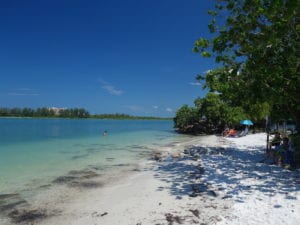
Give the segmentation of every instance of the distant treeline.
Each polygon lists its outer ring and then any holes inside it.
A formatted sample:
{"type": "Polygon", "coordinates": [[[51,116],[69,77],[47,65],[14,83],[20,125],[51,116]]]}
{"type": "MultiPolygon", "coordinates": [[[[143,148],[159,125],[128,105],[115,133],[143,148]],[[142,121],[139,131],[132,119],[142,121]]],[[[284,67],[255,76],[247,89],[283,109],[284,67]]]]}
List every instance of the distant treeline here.
{"type": "Polygon", "coordinates": [[[51,108],[43,107],[41,108],[34,109],[28,108],[0,108],[0,117],[47,117],[68,118],[88,118],[90,115],[88,111],[82,108],[74,108],[70,109],[60,108],[51,108]]]}
{"type": "Polygon", "coordinates": [[[118,113],[114,114],[101,114],[91,115],[90,118],[103,119],[130,119],[149,120],[163,120],[170,119],[171,121],[171,118],[152,117],[140,116],[133,116],[126,114],[121,114],[118,113]]]}
{"type": "Polygon", "coordinates": [[[122,114],[118,113],[114,114],[101,114],[91,115],[88,111],[83,108],[74,108],[70,109],[62,108],[51,108],[43,107],[41,108],[34,109],[28,108],[0,108],[0,117],[31,117],[44,118],[42,117],[49,118],[83,118],[106,119],[125,119],[156,120],[161,120],[172,119],[170,118],[153,117],[137,116],[133,116],[126,114],[122,114]]]}

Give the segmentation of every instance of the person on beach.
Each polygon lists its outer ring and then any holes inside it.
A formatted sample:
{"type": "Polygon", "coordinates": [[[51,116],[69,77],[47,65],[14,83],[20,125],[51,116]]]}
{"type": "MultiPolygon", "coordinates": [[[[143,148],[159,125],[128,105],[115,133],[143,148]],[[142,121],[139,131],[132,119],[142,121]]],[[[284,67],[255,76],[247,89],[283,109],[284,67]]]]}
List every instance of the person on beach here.
{"type": "Polygon", "coordinates": [[[283,137],[283,142],[281,146],[280,146],[283,150],[283,163],[286,167],[290,167],[294,165],[294,151],[293,147],[291,143],[287,137],[285,137],[284,139],[283,137]]]}
{"type": "Polygon", "coordinates": [[[230,129],[227,127],[223,132],[223,134],[222,132],[223,137],[236,137],[236,130],[234,128],[230,129]]]}
{"type": "Polygon", "coordinates": [[[226,125],[226,127],[222,133],[223,137],[227,137],[229,132],[229,129],[226,125]]]}
{"type": "Polygon", "coordinates": [[[238,134],[239,137],[246,136],[249,132],[248,126],[246,125],[244,130],[240,132],[239,136],[238,134]]]}
{"type": "Polygon", "coordinates": [[[280,166],[283,165],[287,167],[288,168],[294,164],[293,149],[291,145],[288,137],[284,137],[282,140],[282,144],[275,148],[275,160],[276,164],[280,166]]]}
{"type": "Polygon", "coordinates": [[[276,156],[275,152],[276,154],[276,149],[280,146],[282,139],[281,134],[278,132],[276,132],[274,137],[271,141],[270,146],[271,144],[270,149],[267,153],[268,155],[269,153],[270,158],[274,159],[273,160],[273,163],[276,163],[277,161],[276,156]]]}
{"type": "Polygon", "coordinates": [[[234,129],[230,129],[228,135],[228,137],[235,137],[236,135],[236,130],[234,129]]]}
{"type": "Polygon", "coordinates": [[[282,140],[282,138],[279,132],[276,132],[274,137],[271,142],[271,146],[275,146],[275,147],[279,146],[282,140]]]}

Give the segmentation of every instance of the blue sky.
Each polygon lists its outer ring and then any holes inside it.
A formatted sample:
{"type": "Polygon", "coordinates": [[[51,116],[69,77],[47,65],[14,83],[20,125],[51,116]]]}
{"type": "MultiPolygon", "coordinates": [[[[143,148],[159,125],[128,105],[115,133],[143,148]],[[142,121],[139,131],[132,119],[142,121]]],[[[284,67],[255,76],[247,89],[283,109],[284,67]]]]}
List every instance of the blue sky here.
{"type": "Polygon", "coordinates": [[[127,113],[133,115],[160,116],[174,116],[177,109],[184,104],[193,105],[194,98],[201,97],[205,94],[200,86],[196,84],[195,76],[214,67],[213,61],[205,59],[191,51],[196,38],[209,36],[207,25],[211,19],[206,10],[212,9],[215,2],[211,0],[93,0],[86,1],[80,0],[55,0],[33,1],[13,0],[0,2],[0,107],[29,107],[33,108],[42,107],[82,107],[93,113],[127,113]]]}

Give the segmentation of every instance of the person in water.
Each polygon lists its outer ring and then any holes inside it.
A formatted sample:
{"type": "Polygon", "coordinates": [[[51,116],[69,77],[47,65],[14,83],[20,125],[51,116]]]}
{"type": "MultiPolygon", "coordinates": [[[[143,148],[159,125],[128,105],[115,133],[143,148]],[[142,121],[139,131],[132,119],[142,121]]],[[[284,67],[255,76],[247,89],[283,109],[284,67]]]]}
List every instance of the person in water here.
{"type": "Polygon", "coordinates": [[[107,135],[107,131],[106,130],[103,132],[103,136],[106,136],[107,135]]]}

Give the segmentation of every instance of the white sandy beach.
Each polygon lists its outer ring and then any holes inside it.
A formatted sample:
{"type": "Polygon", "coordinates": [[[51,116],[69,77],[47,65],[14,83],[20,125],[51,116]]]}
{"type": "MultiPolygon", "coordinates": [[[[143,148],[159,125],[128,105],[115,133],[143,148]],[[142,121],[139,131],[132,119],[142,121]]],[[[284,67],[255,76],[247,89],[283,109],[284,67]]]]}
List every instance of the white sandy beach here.
{"type": "Polygon", "coordinates": [[[72,189],[66,189],[61,199],[57,196],[52,199],[45,199],[44,207],[47,211],[47,217],[30,223],[30,224],[53,225],[63,225],[67,224],[78,225],[124,225],[203,224],[258,224],[295,225],[300,223],[300,171],[289,171],[277,166],[258,162],[263,158],[266,138],[265,134],[261,133],[238,138],[225,138],[213,136],[208,136],[204,138],[192,138],[190,142],[184,145],[180,143],[173,147],[177,150],[165,153],[162,161],[151,161],[140,166],[140,170],[136,170],[132,173],[126,173],[123,178],[115,180],[109,185],[91,189],[75,197],[68,198],[65,196],[73,196],[72,189]]]}

